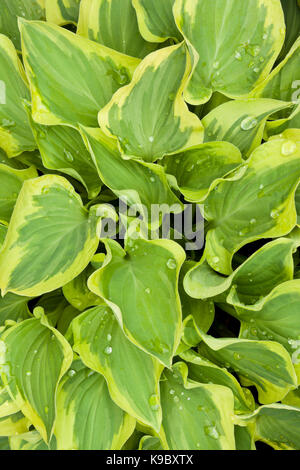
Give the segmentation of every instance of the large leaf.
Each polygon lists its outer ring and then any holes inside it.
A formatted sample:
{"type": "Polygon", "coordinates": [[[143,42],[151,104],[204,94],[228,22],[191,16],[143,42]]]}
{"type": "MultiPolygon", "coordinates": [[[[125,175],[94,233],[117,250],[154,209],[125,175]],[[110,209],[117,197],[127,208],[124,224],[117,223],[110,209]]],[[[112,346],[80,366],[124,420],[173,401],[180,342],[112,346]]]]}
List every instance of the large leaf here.
{"type": "Polygon", "coordinates": [[[175,363],[172,372],[165,370],[164,378],[161,382],[161,399],[163,414],[163,419],[161,436],[167,448],[174,450],[235,450],[233,416],[233,393],[227,388],[222,386],[210,384],[199,384],[187,380],[187,366],[183,363],[175,363]]]}
{"type": "MultiPolygon", "coordinates": [[[[281,135],[285,130],[300,128],[300,87],[297,85],[297,88],[292,90],[295,94],[295,104],[299,103],[298,104],[290,116],[286,118],[278,119],[274,121],[268,121],[266,125],[265,132],[266,138],[275,135],[281,135]]],[[[297,80],[296,83],[297,84],[297,80]]]]}
{"type": "Polygon", "coordinates": [[[203,299],[207,298],[214,297],[226,291],[234,284],[234,298],[230,298],[230,303],[250,305],[254,304],[263,297],[269,294],[275,286],[292,279],[294,270],[293,253],[297,245],[294,241],[286,238],[281,238],[268,243],[258,250],[236,269],[230,276],[226,277],[222,276],[211,268],[205,260],[201,260],[200,262],[190,269],[185,278],[184,285],[187,294],[194,298],[199,298],[203,299]]]}
{"type": "Polygon", "coordinates": [[[97,196],[101,188],[102,184],[100,180],[90,154],[85,147],[80,134],[77,130],[69,126],[58,125],[56,126],[46,126],[38,124],[32,119],[30,110],[28,108],[29,119],[35,139],[41,155],[43,164],[47,169],[56,170],[66,174],[80,181],[85,187],[88,193],[89,198],[93,198],[97,196]]]}
{"type": "Polygon", "coordinates": [[[286,27],[286,33],[285,42],[283,47],[280,53],[279,59],[281,60],[285,57],[295,41],[299,35],[300,27],[300,5],[299,1],[295,0],[281,0],[282,7],[284,12],[286,27]]]}
{"type": "Polygon", "coordinates": [[[135,7],[138,19],[140,31],[143,36],[147,41],[162,42],[169,38],[181,41],[182,37],[176,26],[173,15],[172,9],[174,4],[174,0],[151,0],[150,2],[147,0],[132,0],[133,6],[135,7]]]}
{"type": "Polygon", "coordinates": [[[279,401],[291,390],[296,388],[297,384],[297,377],[290,357],[287,351],[281,344],[271,341],[259,341],[230,338],[214,338],[208,335],[202,334],[203,340],[198,349],[200,354],[220,366],[229,368],[236,372],[243,382],[249,385],[253,385],[257,388],[259,401],[260,403],[267,404],[279,401]]]}
{"type": "Polygon", "coordinates": [[[158,240],[148,241],[141,238],[134,240],[127,237],[125,250],[114,240],[103,240],[108,254],[103,266],[90,277],[88,285],[91,290],[105,299],[106,303],[111,307],[128,338],[144,350],[158,359],[168,367],[179,343],[181,330],[181,310],[177,286],[179,270],[184,260],[184,253],[181,247],[173,241],[167,240],[158,240]]]}
{"type": "Polygon", "coordinates": [[[59,25],[63,25],[71,23],[76,24],[78,20],[79,13],[79,9],[81,0],[45,0],[46,16],[46,20],[52,23],[59,25]]]}
{"type": "Polygon", "coordinates": [[[34,167],[22,170],[17,170],[8,166],[4,164],[0,164],[0,223],[8,224],[19,193],[25,180],[38,176],[37,172],[34,167]]]}
{"type": "Polygon", "coordinates": [[[215,90],[227,96],[234,98],[247,97],[253,88],[268,75],[280,51],[284,41],[285,31],[284,15],[281,7],[280,0],[253,0],[249,3],[242,0],[219,0],[213,2],[209,0],[176,0],[173,11],[177,25],[187,42],[193,61],[193,73],[185,93],[187,101],[192,104],[199,104],[207,102],[215,90]]]}
{"type": "Polygon", "coordinates": [[[50,23],[21,21],[20,26],[22,41],[23,58],[31,89],[33,119],[41,124],[52,125],[67,123],[75,125],[79,122],[88,126],[97,126],[97,113],[110,99],[115,91],[121,86],[129,82],[133,72],[139,61],[95,43],[50,23]]]}
{"type": "Polygon", "coordinates": [[[31,20],[37,20],[44,19],[45,15],[45,0],[1,0],[0,25],[0,32],[4,34],[10,38],[14,44],[17,50],[21,51],[21,44],[20,35],[18,27],[18,17],[25,18],[31,20]]]}
{"type": "Polygon", "coordinates": [[[189,111],[182,97],[182,91],[190,72],[190,61],[186,53],[184,43],[164,48],[147,56],[136,69],[131,84],[117,91],[108,105],[101,110],[98,117],[100,126],[108,135],[117,137],[121,151],[128,157],[134,157],[145,161],[152,162],[163,157],[164,155],[174,153],[185,148],[201,143],[203,139],[203,128],[197,116],[189,111]]]}
{"type": "Polygon", "coordinates": [[[13,436],[10,437],[9,442],[11,450],[27,450],[31,451],[36,450],[38,451],[43,450],[50,450],[48,446],[37,431],[30,431],[24,433],[13,436]]]}
{"type": "Polygon", "coordinates": [[[81,272],[78,276],[63,286],[63,293],[68,302],[75,308],[80,311],[83,311],[90,307],[98,305],[104,303],[103,300],[88,289],[87,282],[89,277],[95,270],[90,263],[85,270],[81,272]]]}
{"type": "Polygon", "coordinates": [[[262,238],[269,238],[281,236],[289,233],[296,224],[296,214],[294,198],[294,193],[299,181],[300,173],[300,144],[284,139],[278,139],[267,143],[257,148],[247,162],[245,174],[238,180],[221,182],[210,194],[206,200],[204,207],[205,217],[209,222],[205,250],[206,259],[210,266],[222,274],[230,274],[232,270],[231,265],[232,256],[236,251],[247,243],[262,238]]]}
{"type": "Polygon", "coordinates": [[[37,311],[36,315],[42,317],[30,319],[9,328],[1,335],[1,373],[4,383],[7,387],[10,394],[23,413],[31,422],[40,433],[45,441],[49,441],[52,433],[55,416],[55,397],[59,380],[71,365],[73,355],[71,348],[62,335],[48,324],[42,312],[37,311]]]}
{"type": "Polygon", "coordinates": [[[254,409],[254,401],[253,397],[248,389],[243,389],[235,377],[224,368],[219,367],[201,356],[191,349],[191,350],[181,353],[180,357],[188,363],[189,378],[194,381],[200,383],[210,383],[222,385],[231,389],[234,396],[234,407],[236,413],[246,413],[254,409]]]}
{"type": "Polygon", "coordinates": [[[42,294],[60,287],[75,277],[86,267],[98,247],[98,240],[96,236],[96,219],[95,210],[92,209],[90,213],[83,207],[80,197],[69,182],[63,177],[51,175],[46,175],[35,179],[25,181],[16,203],[7,234],[0,256],[0,285],[3,294],[8,291],[23,295],[33,296],[42,294]]]}
{"type": "Polygon", "coordinates": [[[299,434],[300,418],[300,409],[296,407],[292,407],[280,404],[271,404],[273,405],[263,406],[257,409],[253,414],[246,416],[240,421],[246,423],[254,423],[255,427],[255,439],[262,441],[271,446],[276,450],[300,450],[300,438],[299,434]]]}
{"type": "Polygon", "coordinates": [[[145,222],[147,223],[151,215],[151,223],[154,225],[160,223],[160,214],[156,214],[153,209],[154,205],[160,205],[161,211],[167,213],[172,207],[175,213],[182,212],[182,206],[179,200],[171,190],[168,183],[167,178],[162,167],[159,165],[131,160],[124,160],[121,156],[116,143],[113,139],[109,139],[100,129],[91,129],[84,128],[82,132],[85,140],[101,179],[116,195],[130,206],[135,205],[139,207],[139,211],[143,216],[145,222]]]}
{"type": "Polygon", "coordinates": [[[141,35],[138,25],[136,14],[132,4],[131,0],[111,0],[108,2],[105,0],[82,0],[80,6],[80,12],[77,33],[81,35],[113,49],[128,55],[142,58],[157,48],[157,44],[152,44],[146,41],[141,35]]]}
{"type": "Polygon", "coordinates": [[[0,436],[11,436],[27,432],[30,426],[30,422],[20,411],[9,416],[7,416],[0,418],[0,436]]]}
{"type": "Polygon", "coordinates": [[[72,331],[74,338],[74,349],[80,356],[85,365],[105,376],[111,396],[117,405],[139,420],[159,431],[161,423],[161,413],[159,393],[159,380],[162,368],[158,361],[134,345],[125,336],[112,311],[104,305],[86,311],[72,322],[72,331]]]}
{"type": "Polygon", "coordinates": [[[105,380],[103,376],[94,372],[87,368],[78,359],[73,364],[68,374],[64,377],[60,383],[57,394],[57,416],[55,424],[55,436],[57,440],[57,450],[119,450],[130,436],[134,430],[135,424],[135,420],[115,405],[115,403],[111,400],[105,380]]]}
{"type": "MultiPolygon", "coordinates": [[[[22,105],[22,99],[29,99],[29,91],[25,82],[24,71],[15,49],[11,41],[5,36],[0,33],[0,147],[6,152],[9,157],[16,156],[24,151],[36,149],[34,140],[25,111],[22,105]]],[[[1,20],[1,12],[0,14],[0,22],[1,20]]]]}
{"type": "Polygon", "coordinates": [[[177,185],[187,201],[196,202],[201,202],[206,198],[216,179],[224,176],[242,163],[241,152],[233,145],[226,142],[208,142],[210,143],[201,144],[176,155],[165,157],[164,162],[166,172],[176,177],[177,185]]]}
{"type": "Polygon", "coordinates": [[[238,100],[230,101],[219,106],[213,110],[202,120],[205,130],[204,140],[209,141],[222,140],[230,142],[239,148],[243,155],[249,156],[253,150],[261,144],[263,136],[264,127],[269,116],[277,111],[290,107],[292,104],[280,101],[268,99],[250,99],[246,100],[238,100]]]}

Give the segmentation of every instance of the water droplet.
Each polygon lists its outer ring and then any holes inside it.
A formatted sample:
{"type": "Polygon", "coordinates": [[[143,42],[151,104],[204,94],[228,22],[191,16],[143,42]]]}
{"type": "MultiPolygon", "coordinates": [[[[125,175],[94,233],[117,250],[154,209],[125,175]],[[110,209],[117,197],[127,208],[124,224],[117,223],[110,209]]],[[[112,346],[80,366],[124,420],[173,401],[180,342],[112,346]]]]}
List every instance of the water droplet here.
{"type": "Polygon", "coordinates": [[[260,68],[258,67],[256,67],[252,70],[256,73],[259,73],[260,72],[260,68]]]}
{"type": "Polygon", "coordinates": [[[111,334],[107,334],[107,341],[109,341],[110,342],[112,338],[111,334]]]}
{"type": "Polygon", "coordinates": [[[7,119],[2,119],[1,126],[1,127],[9,129],[16,126],[16,125],[15,121],[7,119]]]}
{"type": "Polygon", "coordinates": [[[174,270],[172,269],[176,269],[177,263],[176,265],[176,261],[172,258],[170,258],[167,262],[167,266],[168,268],[174,270]]]}
{"type": "Polygon", "coordinates": [[[204,429],[205,434],[214,439],[218,439],[219,438],[219,434],[217,430],[216,426],[205,426],[204,429]]]}
{"type": "Polygon", "coordinates": [[[243,121],[241,123],[241,129],[246,131],[249,130],[253,129],[257,124],[257,120],[256,118],[252,116],[248,116],[247,118],[243,119],[243,121]]]}
{"type": "Polygon", "coordinates": [[[252,329],[251,327],[250,332],[253,336],[256,336],[257,334],[257,329],[253,328],[252,329]]]}
{"type": "Polygon", "coordinates": [[[189,397],[187,397],[187,401],[190,401],[192,399],[189,397]]]}
{"type": "Polygon", "coordinates": [[[256,223],[256,219],[254,218],[253,217],[250,221],[250,224],[253,225],[256,223]]]}
{"type": "Polygon", "coordinates": [[[177,402],[178,404],[179,400],[178,396],[174,396],[174,397],[173,399],[176,404],[177,402]]]}
{"type": "Polygon", "coordinates": [[[248,51],[250,55],[254,57],[258,56],[258,53],[259,55],[261,49],[259,45],[248,45],[247,48],[247,53],[248,51]]]}
{"type": "Polygon", "coordinates": [[[238,51],[239,50],[235,51],[234,57],[238,60],[241,61],[242,60],[242,56],[240,52],[238,51]]]}
{"type": "Polygon", "coordinates": [[[171,389],[169,393],[172,395],[174,395],[175,394],[175,390],[171,389]]]}
{"type": "Polygon", "coordinates": [[[26,374],[26,376],[31,376],[32,372],[31,371],[27,371],[26,374]]]}
{"type": "Polygon", "coordinates": [[[219,257],[213,257],[212,260],[213,264],[217,264],[219,261],[219,257]]]}
{"type": "Polygon", "coordinates": [[[76,373],[76,371],[72,369],[71,368],[68,372],[68,376],[71,377],[73,377],[76,373]]]}
{"type": "Polygon", "coordinates": [[[154,137],[152,136],[150,136],[148,140],[150,141],[148,142],[152,142],[150,143],[154,142],[154,137]]]}
{"type": "Polygon", "coordinates": [[[240,354],[235,352],[233,355],[233,358],[236,360],[240,360],[241,359],[241,355],[240,354]]]}
{"type": "Polygon", "coordinates": [[[264,33],[262,38],[264,39],[262,40],[266,40],[268,36],[268,34],[266,33],[264,33]]]}
{"type": "Polygon", "coordinates": [[[293,154],[297,150],[297,146],[295,142],[291,141],[287,141],[283,143],[281,148],[281,152],[283,156],[288,156],[293,154]]]}
{"type": "Polygon", "coordinates": [[[104,352],[106,355],[110,355],[112,352],[112,347],[108,346],[107,346],[104,351],[104,352]]]}
{"type": "Polygon", "coordinates": [[[275,219],[279,217],[279,215],[280,215],[278,210],[274,209],[275,210],[272,210],[270,214],[271,218],[275,219]]]}
{"type": "Polygon", "coordinates": [[[73,162],[74,160],[74,158],[71,152],[65,149],[64,150],[64,154],[66,158],[69,162],[73,162]]]}
{"type": "Polygon", "coordinates": [[[215,61],[213,64],[213,68],[216,69],[220,68],[219,67],[219,61],[215,61]]]}
{"type": "Polygon", "coordinates": [[[154,176],[150,177],[150,180],[152,183],[155,182],[155,178],[153,177],[154,176]]]}
{"type": "Polygon", "coordinates": [[[157,411],[159,408],[159,396],[155,394],[154,394],[150,396],[149,401],[150,408],[154,411],[157,411]]]}
{"type": "Polygon", "coordinates": [[[150,288],[146,288],[145,291],[147,294],[150,294],[151,292],[150,288]]]}

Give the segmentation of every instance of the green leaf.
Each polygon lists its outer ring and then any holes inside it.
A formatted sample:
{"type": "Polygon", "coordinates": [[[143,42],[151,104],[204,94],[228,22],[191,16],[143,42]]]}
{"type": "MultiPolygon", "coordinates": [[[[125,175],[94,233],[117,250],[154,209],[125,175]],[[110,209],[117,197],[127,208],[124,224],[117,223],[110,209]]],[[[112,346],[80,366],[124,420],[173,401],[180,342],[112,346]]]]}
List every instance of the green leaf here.
{"type": "Polygon", "coordinates": [[[102,185],[90,154],[87,150],[82,140],[80,133],[75,129],[69,126],[58,125],[56,126],[44,126],[37,123],[32,119],[30,110],[28,109],[29,119],[35,139],[41,155],[43,164],[47,169],[56,170],[66,174],[81,182],[87,190],[89,198],[92,199],[98,195],[102,185]]]}
{"type": "Polygon", "coordinates": [[[216,179],[220,178],[224,176],[242,163],[241,152],[233,145],[226,142],[211,142],[209,143],[201,144],[176,155],[165,157],[163,162],[167,173],[175,176],[180,191],[184,196],[187,201],[196,202],[200,202],[205,199],[215,183],[216,179]]]}
{"type": "Polygon", "coordinates": [[[30,422],[29,421],[21,412],[16,412],[18,413],[12,414],[12,415],[0,418],[0,436],[13,436],[13,435],[27,432],[30,426],[30,422]]]}
{"type": "Polygon", "coordinates": [[[194,381],[200,383],[211,383],[221,385],[230,388],[234,396],[234,408],[236,413],[246,413],[253,410],[255,405],[253,397],[249,390],[241,387],[239,383],[233,375],[224,368],[219,367],[213,363],[205,359],[191,349],[180,354],[181,358],[188,363],[189,378],[194,381]]]}
{"type": "Polygon", "coordinates": [[[27,75],[29,79],[32,98],[32,116],[36,122],[47,125],[70,124],[74,126],[79,122],[87,126],[97,126],[97,111],[107,104],[115,91],[121,86],[129,82],[139,60],[121,54],[50,23],[21,21],[20,23],[23,57],[27,75]]]}
{"type": "Polygon", "coordinates": [[[0,285],[3,293],[10,291],[20,295],[36,296],[60,287],[74,278],[85,268],[96,251],[98,244],[98,240],[96,236],[96,222],[95,209],[90,212],[83,208],[80,197],[69,182],[61,176],[46,175],[35,179],[25,181],[16,203],[7,234],[0,256],[0,285]]]}
{"type": "Polygon", "coordinates": [[[7,226],[5,225],[0,224],[0,252],[1,250],[7,233],[7,226]]]}
{"type": "MultiPolygon", "coordinates": [[[[296,81],[299,79],[300,45],[300,36],[284,59],[261,84],[253,92],[253,96],[265,98],[272,98],[289,102],[293,101],[293,96],[295,92],[294,85],[300,83],[296,81]]],[[[287,117],[289,113],[287,111],[283,111],[276,114],[277,119],[287,117]]]]}
{"type": "Polygon", "coordinates": [[[264,128],[267,120],[270,115],[283,109],[289,108],[292,104],[281,101],[266,99],[249,99],[247,100],[240,100],[230,101],[219,106],[206,115],[202,121],[205,129],[204,140],[208,142],[217,140],[230,142],[239,148],[243,155],[249,156],[254,149],[260,145],[262,141],[264,128]]]}
{"type": "Polygon", "coordinates": [[[160,440],[158,437],[148,436],[143,436],[139,444],[139,450],[163,450],[163,448],[160,440]]]}
{"type": "MultiPolygon", "coordinates": [[[[289,129],[300,128],[300,104],[299,104],[288,118],[280,119],[273,121],[269,121],[266,125],[265,132],[266,138],[275,135],[282,135],[280,134],[289,129]]],[[[298,89],[294,89],[295,95],[295,104],[299,103],[300,96],[299,91],[300,87],[298,85],[298,89]]]]}
{"type": "MultiPolygon", "coordinates": [[[[29,91],[27,87],[23,67],[19,59],[16,51],[11,41],[5,36],[0,33],[0,146],[6,153],[10,157],[18,155],[25,151],[35,149],[36,146],[25,111],[22,104],[22,99],[29,99],[29,91]]],[[[0,16],[0,25],[1,23],[1,11],[0,16]]]]}
{"type": "Polygon", "coordinates": [[[75,308],[80,311],[83,311],[90,307],[92,307],[103,303],[102,299],[89,290],[87,283],[89,277],[94,271],[94,269],[90,263],[85,270],[81,272],[78,276],[68,283],[63,286],[63,293],[68,302],[75,308]]]}
{"type": "Polygon", "coordinates": [[[182,212],[182,206],[180,201],[171,190],[166,176],[162,167],[158,165],[130,160],[124,160],[121,156],[115,141],[109,138],[99,129],[86,129],[82,129],[82,134],[92,157],[101,179],[117,196],[130,206],[139,207],[145,222],[147,223],[151,215],[151,224],[154,226],[160,223],[161,215],[152,210],[155,204],[160,205],[161,213],[169,212],[171,207],[173,208],[175,213],[182,212]]]}
{"type": "Polygon", "coordinates": [[[158,361],[137,347],[126,338],[112,311],[105,304],[86,311],[72,322],[72,330],[74,338],[74,348],[86,366],[104,375],[107,382],[111,397],[118,406],[137,419],[159,431],[161,423],[161,413],[159,393],[159,380],[162,368],[158,361]]]}
{"type": "Polygon", "coordinates": [[[146,41],[141,35],[138,25],[136,14],[132,4],[131,0],[111,0],[108,2],[105,0],[82,0],[80,6],[80,12],[77,33],[99,43],[130,56],[142,58],[157,48],[157,44],[152,44],[146,41]]]}
{"type": "Polygon", "coordinates": [[[247,451],[252,450],[256,450],[256,449],[254,441],[252,429],[247,428],[249,427],[239,426],[235,426],[235,432],[236,450],[242,450],[247,451]]]}
{"type": "Polygon", "coordinates": [[[44,19],[45,15],[45,0],[1,0],[0,27],[0,33],[2,33],[9,37],[18,51],[22,50],[21,49],[21,44],[20,35],[18,27],[18,17],[25,18],[31,20],[39,20],[44,19]]]}
{"type": "Polygon", "coordinates": [[[138,18],[139,28],[143,37],[148,41],[153,42],[163,42],[167,39],[170,38],[181,41],[182,37],[175,23],[172,10],[175,0],[151,0],[151,2],[144,0],[132,0],[138,18]]]}
{"type": "Polygon", "coordinates": [[[38,451],[43,450],[50,450],[49,448],[40,435],[37,431],[30,431],[19,435],[11,436],[9,440],[11,450],[20,450],[24,451],[27,450],[31,451],[36,450],[38,451]]]}
{"type": "Polygon", "coordinates": [[[46,14],[46,21],[59,25],[71,24],[69,23],[76,24],[78,20],[80,3],[81,0],[45,0],[46,14]]]}
{"type": "MultiPolygon", "coordinates": [[[[52,434],[55,415],[55,398],[58,382],[71,365],[73,353],[69,345],[60,333],[49,325],[42,313],[40,318],[29,319],[6,330],[1,336],[1,376],[10,394],[23,413],[40,433],[44,440],[48,442],[52,434]]],[[[40,314],[39,310],[36,315],[40,314]]]]}
{"type": "Polygon", "coordinates": [[[171,450],[235,450],[233,416],[233,396],[231,390],[222,386],[210,384],[200,384],[187,380],[187,366],[183,363],[176,363],[173,368],[173,372],[165,370],[165,379],[161,381],[161,400],[163,412],[163,419],[161,437],[167,448],[171,450]]]}
{"type": "Polygon", "coordinates": [[[55,424],[55,434],[57,441],[57,450],[119,450],[130,436],[134,430],[135,424],[135,420],[115,405],[115,403],[111,400],[105,380],[103,376],[92,371],[85,366],[78,360],[72,363],[72,368],[60,383],[57,395],[57,416],[55,424]]]}
{"type": "Polygon", "coordinates": [[[29,297],[19,296],[11,293],[7,293],[4,297],[0,297],[0,326],[3,326],[7,320],[12,320],[18,322],[22,321],[30,317],[30,313],[28,307],[28,302],[30,299],[29,297]]]}
{"type": "Polygon", "coordinates": [[[199,354],[205,357],[219,366],[229,368],[238,374],[243,383],[249,385],[253,385],[257,388],[259,401],[260,403],[267,404],[281,400],[289,391],[296,388],[297,384],[297,377],[290,357],[287,351],[281,344],[271,341],[259,341],[231,338],[214,338],[208,335],[202,334],[202,341],[198,348],[199,354]]]}
{"type": "Polygon", "coordinates": [[[263,406],[259,408],[250,415],[244,417],[244,422],[254,422],[255,426],[255,439],[262,441],[271,446],[276,450],[300,450],[300,439],[299,435],[300,417],[300,409],[298,408],[280,404],[271,404],[273,405],[263,406]]]}
{"type": "Polygon", "coordinates": [[[117,242],[108,239],[103,240],[108,254],[102,267],[89,278],[88,286],[93,292],[102,297],[112,309],[128,338],[139,347],[155,357],[165,365],[169,367],[180,340],[181,328],[181,310],[177,286],[179,271],[184,259],[184,253],[181,247],[173,241],[167,240],[156,240],[150,241],[139,238],[135,240],[128,238],[126,242],[125,251],[117,242]]]}
{"type": "Polygon", "coordinates": [[[24,181],[28,179],[37,177],[39,175],[33,166],[27,169],[17,170],[6,165],[1,163],[0,166],[0,223],[8,224],[19,193],[22,187],[24,181]]]}
{"type": "Polygon", "coordinates": [[[98,118],[101,128],[110,136],[114,136],[118,138],[120,149],[127,157],[141,159],[148,162],[153,162],[167,154],[171,154],[192,146],[202,143],[203,137],[203,129],[198,117],[189,111],[182,97],[182,92],[190,72],[190,61],[186,53],[184,43],[168,47],[152,53],[144,59],[135,71],[132,82],[127,86],[117,91],[111,101],[99,113],[98,118]]]}
{"type": "Polygon", "coordinates": [[[294,195],[300,176],[300,144],[284,139],[278,139],[267,143],[257,148],[252,154],[245,166],[246,170],[241,178],[235,181],[223,181],[209,195],[204,204],[204,216],[209,221],[205,250],[205,257],[210,266],[222,274],[228,274],[232,273],[231,262],[233,254],[246,244],[261,238],[269,238],[282,236],[288,234],[296,224],[296,213],[294,195]]]}
{"type": "Polygon", "coordinates": [[[247,98],[252,89],[268,75],[280,51],[284,41],[285,31],[284,15],[281,7],[280,0],[254,0],[250,2],[230,0],[222,0],[215,2],[204,0],[176,0],[173,8],[176,23],[188,44],[193,63],[193,73],[185,93],[186,100],[192,104],[199,104],[207,102],[215,90],[231,98],[247,98]]]}
{"type": "Polygon", "coordinates": [[[293,256],[293,252],[298,244],[294,241],[286,238],[281,238],[265,244],[236,269],[230,276],[226,277],[222,276],[211,268],[205,260],[202,260],[188,271],[184,280],[184,288],[189,296],[202,299],[214,297],[226,291],[234,284],[234,296],[227,297],[227,300],[234,305],[241,304],[250,305],[254,304],[270,293],[275,286],[292,279],[294,270],[293,256]]]}
{"type": "Polygon", "coordinates": [[[68,305],[67,301],[63,295],[60,289],[58,289],[46,294],[41,296],[36,304],[37,307],[42,307],[47,317],[48,322],[53,326],[57,326],[56,325],[63,312],[68,305]]]}

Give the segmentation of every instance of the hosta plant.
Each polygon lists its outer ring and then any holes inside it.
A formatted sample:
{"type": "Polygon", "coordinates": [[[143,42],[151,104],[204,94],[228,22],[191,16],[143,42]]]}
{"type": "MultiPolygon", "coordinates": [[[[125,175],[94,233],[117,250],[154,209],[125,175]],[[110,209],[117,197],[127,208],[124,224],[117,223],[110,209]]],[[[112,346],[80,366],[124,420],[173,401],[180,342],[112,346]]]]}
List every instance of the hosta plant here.
{"type": "Polygon", "coordinates": [[[300,449],[300,190],[300,6],[296,0],[0,0],[0,324],[0,449],[25,450],[229,450],[300,449]]]}

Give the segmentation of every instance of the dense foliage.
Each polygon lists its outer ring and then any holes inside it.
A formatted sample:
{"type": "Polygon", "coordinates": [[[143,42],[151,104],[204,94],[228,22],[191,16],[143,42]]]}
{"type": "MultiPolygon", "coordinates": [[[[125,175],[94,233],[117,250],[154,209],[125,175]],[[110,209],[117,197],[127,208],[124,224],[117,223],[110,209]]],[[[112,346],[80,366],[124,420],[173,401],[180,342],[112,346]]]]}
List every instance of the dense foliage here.
{"type": "Polygon", "coordinates": [[[300,9],[298,0],[0,0],[0,329],[0,445],[2,449],[82,449],[252,450],[268,445],[276,449],[300,449],[300,192],[297,188],[300,180],[300,9]],[[190,226],[180,231],[182,213],[190,226]],[[114,236],[107,230],[117,226],[114,236]]]}

